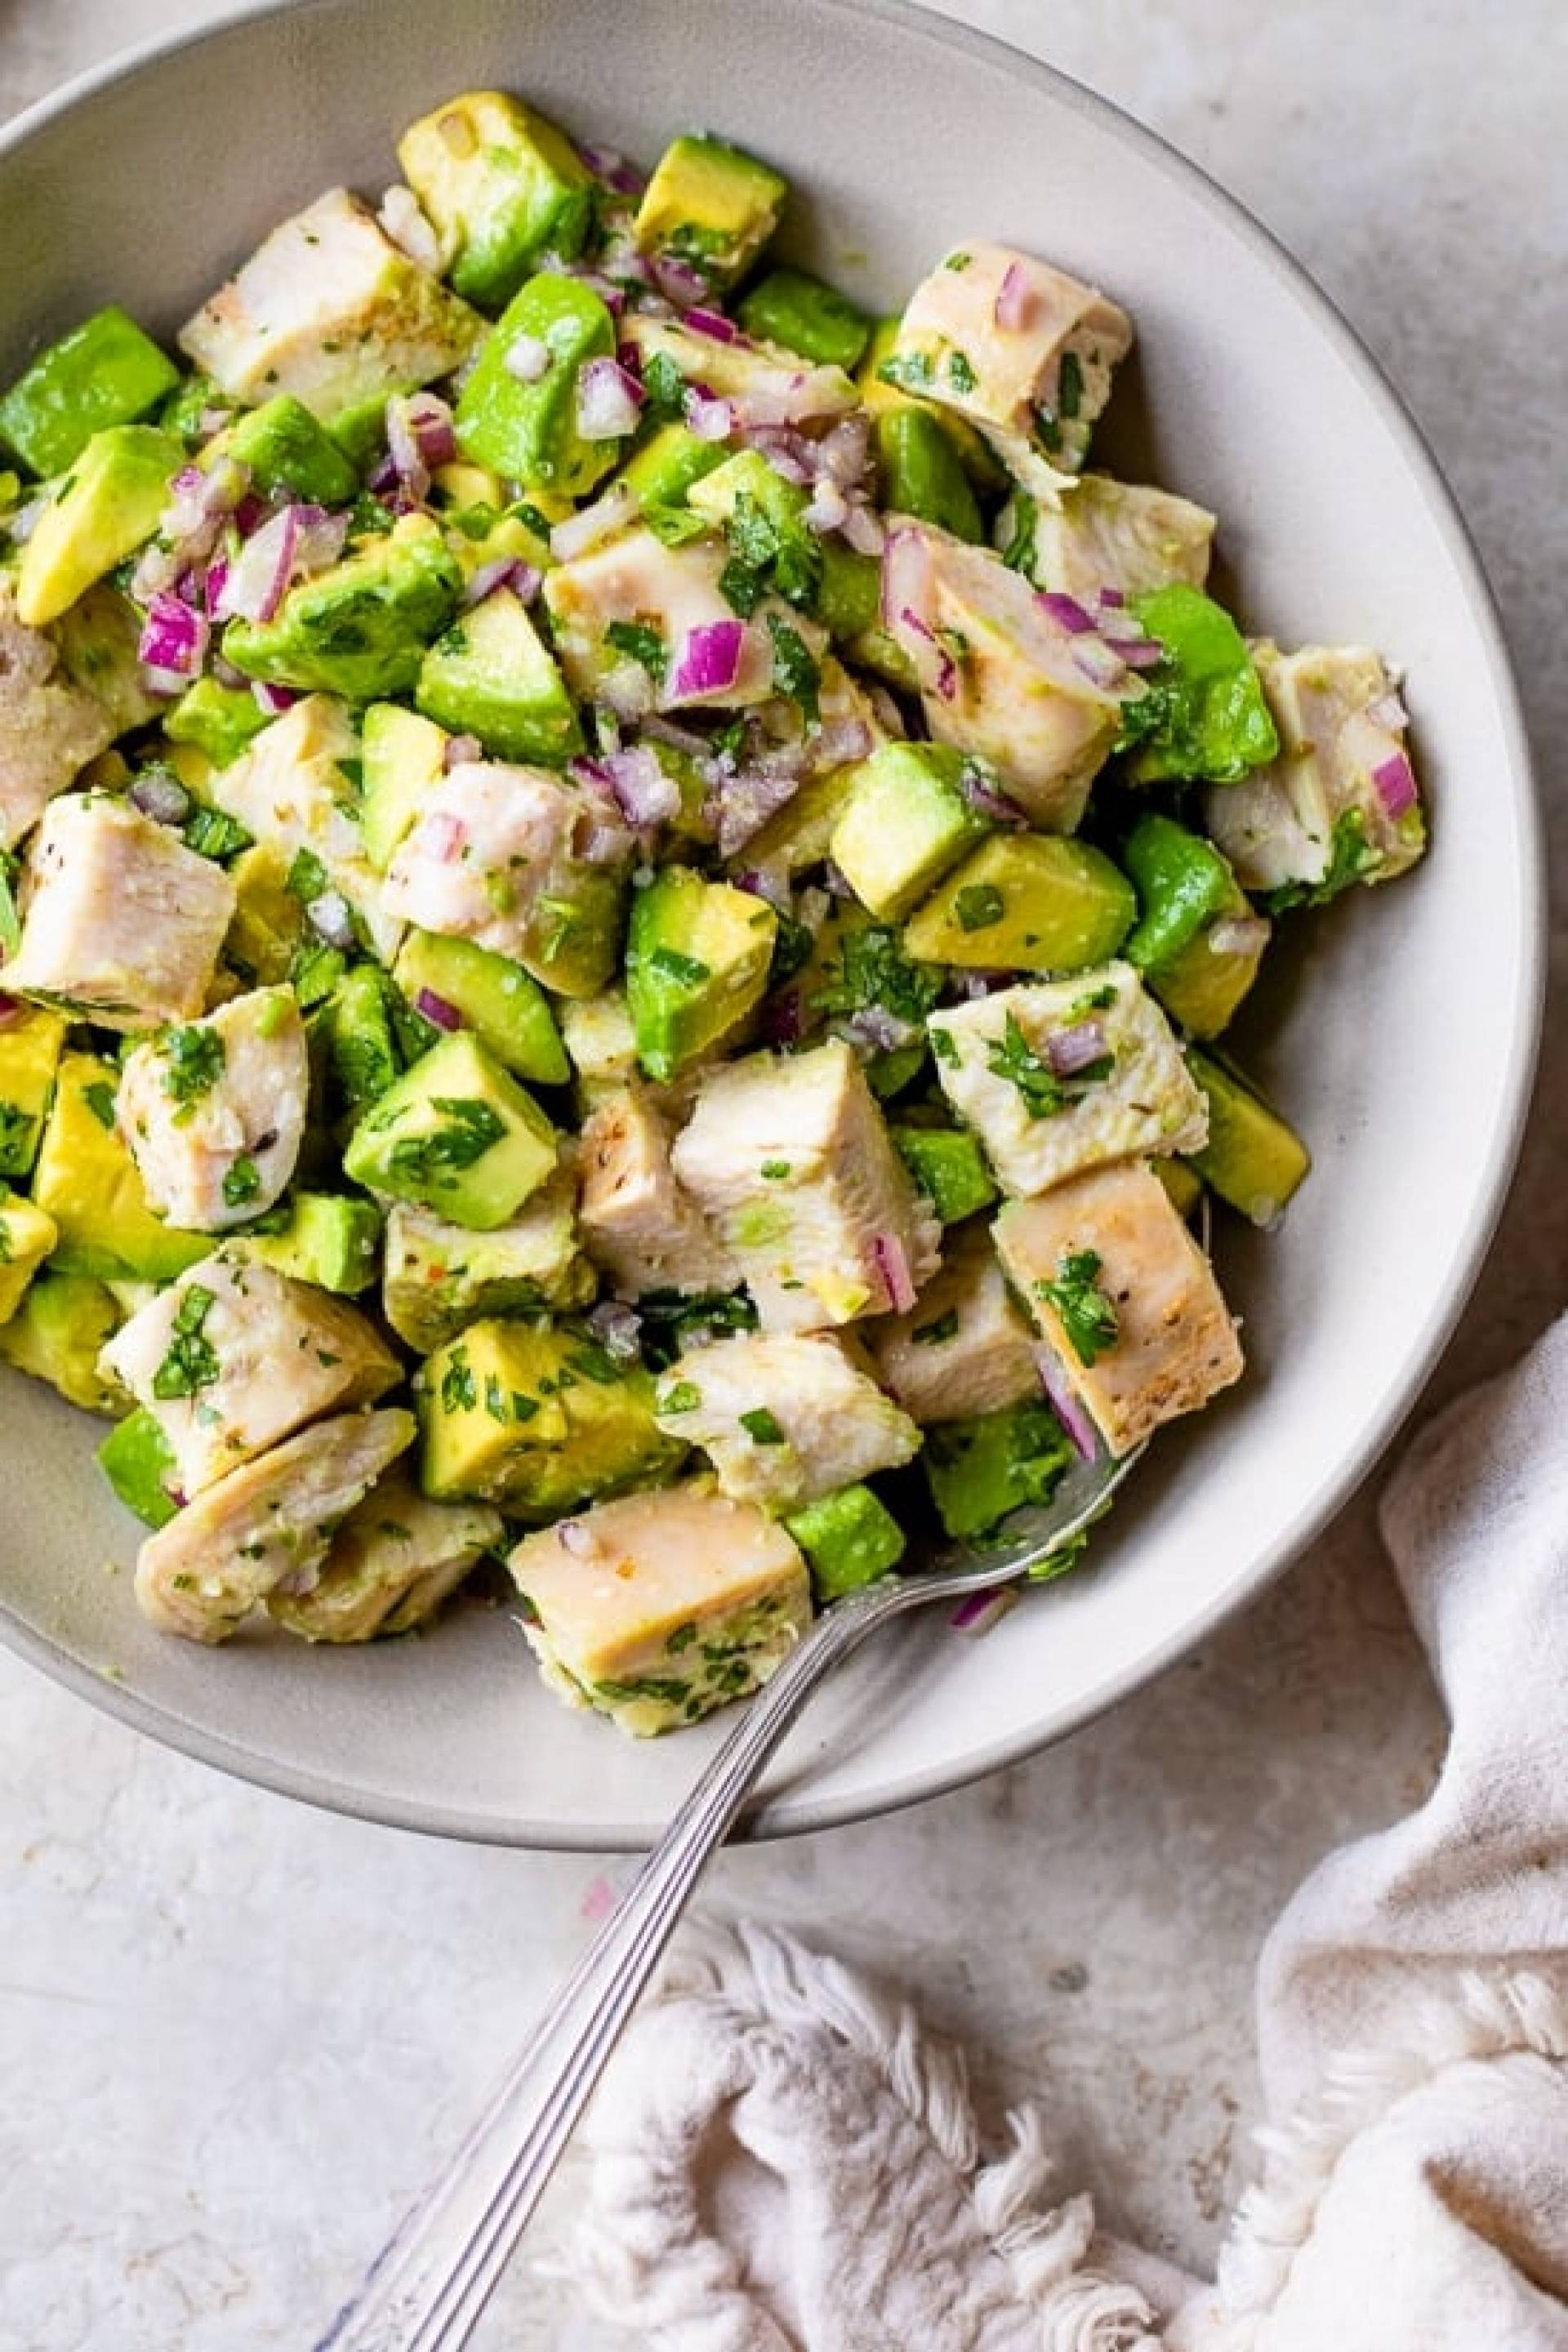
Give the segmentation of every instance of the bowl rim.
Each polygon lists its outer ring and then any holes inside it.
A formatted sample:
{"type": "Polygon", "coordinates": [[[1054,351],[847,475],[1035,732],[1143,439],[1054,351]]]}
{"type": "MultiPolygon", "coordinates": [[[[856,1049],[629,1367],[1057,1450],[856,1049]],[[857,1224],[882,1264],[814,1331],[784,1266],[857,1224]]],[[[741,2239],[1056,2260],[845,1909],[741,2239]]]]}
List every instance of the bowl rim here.
{"type": "MultiPolygon", "coordinates": [[[[1184,1622],[1182,1629],[1112,1673],[1039,1728],[994,1738],[962,1759],[911,1771],[873,1800],[816,1797],[805,1789],[750,1809],[731,1834],[757,1842],[797,1836],[883,1817],[980,1780],[1069,1737],[1159,1676],[1262,1593],[1332,1520],[1382,1457],[1432,1374],[1473,1290],[1502,1213],[1528,1125],[1545,1009],[1547,877],[1542,814],[1525,717],[1497,601],[1473,535],[1425,433],[1363,337],[1276,234],[1203,167],[1117,102],[1005,38],[948,17],[931,0],[806,0],[821,15],[879,22],[910,38],[964,52],[1042,90],[1177,180],[1289,288],[1401,446],[1471,610],[1478,654],[1496,698],[1519,827],[1521,909],[1506,1080],[1483,1173],[1454,1250],[1455,1279],[1417,1331],[1354,1445],[1293,1519],[1234,1583],[1184,1622]]],[[[586,1830],[547,1822],[505,1822],[463,1811],[360,1790],[229,1741],[220,1733],[174,1717],[18,1619],[0,1598],[0,1643],[51,1680],[159,1744],[251,1784],[328,1811],[422,1834],[531,1851],[620,1853],[642,1850],[648,1841],[641,1825],[605,1822],[586,1830]]],[[[74,76],[0,127],[0,163],[76,107],[178,55],[267,19],[329,11],[340,0],[246,0],[219,18],[146,38],[74,76]]]]}

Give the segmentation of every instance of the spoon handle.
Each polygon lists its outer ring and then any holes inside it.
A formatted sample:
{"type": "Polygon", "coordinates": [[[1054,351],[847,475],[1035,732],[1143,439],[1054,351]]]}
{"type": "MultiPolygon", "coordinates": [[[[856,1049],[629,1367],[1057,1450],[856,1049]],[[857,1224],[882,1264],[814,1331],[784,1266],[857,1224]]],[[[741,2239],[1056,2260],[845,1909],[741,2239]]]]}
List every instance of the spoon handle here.
{"type": "Polygon", "coordinates": [[[749,1703],[624,1896],[517,2057],[487,2109],[374,2263],[359,2294],[319,2342],[315,2352],[457,2352],[467,2345],[706,1864],[728,1833],[760,1773],[818,1684],[879,1624],[916,1601],[910,1586],[884,1583],[851,1595],[819,1618],[761,1693],[749,1703]]]}

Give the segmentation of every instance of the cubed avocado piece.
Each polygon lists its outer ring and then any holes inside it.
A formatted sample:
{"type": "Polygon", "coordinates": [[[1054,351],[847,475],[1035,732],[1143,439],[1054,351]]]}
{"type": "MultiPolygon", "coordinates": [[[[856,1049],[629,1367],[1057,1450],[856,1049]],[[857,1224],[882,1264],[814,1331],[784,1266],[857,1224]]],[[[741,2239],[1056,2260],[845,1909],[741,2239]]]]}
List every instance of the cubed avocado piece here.
{"type": "Polygon", "coordinates": [[[344,1171],[355,1183],[432,1208],[452,1222],[481,1231],[506,1223],[558,1164],[557,1138],[547,1117],[473,1035],[461,1032],[446,1037],[409,1069],[361,1118],[344,1151],[344,1171]]]}
{"type": "Polygon", "coordinates": [[[666,1081],[731,1034],[755,1008],[763,992],[777,935],[777,914],[767,901],[727,884],[707,881],[689,867],[668,866],[634,897],[626,961],[626,992],[642,1069],[652,1078],[666,1081]]]}
{"type": "Polygon", "coordinates": [[[571,1172],[564,1170],[531,1196],[513,1221],[479,1234],[408,1203],[394,1203],[387,1217],[382,1307],[390,1327],[414,1349],[427,1354],[478,1319],[580,1309],[590,1303],[597,1287],[596,1276],[582,1252],[575,1214],[575,1186],[571,1172]]]}
{"type": "Polygon", "coordinates": [[[898,1522],[869,1486],[857,1483],[823,1496],[784,1517],[784,1525],[807,1559],[817,1601],[825,1604],[891,1571],[904,1553],[907,1540],[898,1522]]]}
{"type": "Polygon", "coordinates": [[[1123,848],[1123,861],[1139,892],[1142,918],[1125,943],[1126,959],[1142,972],[1151,990],[1192,1036],[1215,1037],[1225,1029],[1254,982],[1270,932],[1266,919],[1255,915],[1227,861],[1214,845],[1163,814],[1149,814],[1135,825],[1123,848]]]}
{"type": "Polygon", "coordinates": [[[688,1449],[661,1433],[653,1417],[653,1380],[641,1365],[618,1366],[591,1337],[571,1327],[491,1318],[473,1325],[429,1359],[420,1377],[421,1485],[431,1497],[489,1500],[521,1518],[550,1518],[587,1499],[658,1481],[672,1473],[688,1449]]]}
{"type": "Polygon", "coordinates": [[[994,836],[972,852],[905,925],[905,942],[910,954],[923,961],[974,968],[1068,972],[1100,964],[1114,955],[1137,916],[1137,901],[1131,884],[1104,854],[1077,838],[1024,834],[994,836]]]}
{"type": "Polygon", "coordinates": [[[955,1224],[990,1206],[998,1196],[977,1139],[967,1130],[893,1124],[889,1131],[895,1147],[919,1189],[930,1201],[942,1225],[955,1224]]]}
{"type": "Polygon", "coordinates": [[[114,1107],[118,1080],[113,1065],[90,1054],[69,1052],[60,1061],[55,1094],[34,1171],[33,1197],[59,1230],[54,1262],[60,1272],[105,1279],[170,1281],[212,1250],[212,1236],[167,1226],[153,1213],[134,1161],[116,1129],[114,1107]]]}
{"type": "Polygon", "coordinates": [[[208,376],[199,370],[183,378],[157,412],[156,422],[178,437],[193,453],[209,444],[213,424],[219,415],[232,416],[237,404],[208,376]]]}
{"type": "Polygon", "coordinates": [[[480,90],[461,94],[410,126],[397,146],[402,171],[451,257],[447,274],[455,291],[488,313],[500,310],[546,251],[568,261],[580,254],[593,219],[593,176],[564,133],[522,101],[504,91],[480,90]]]}
{"type": "Polygon", "coordinates": [[[575,999],[597,996],[613,978],[619,959],[623,934],[625,893],[622,877],[612,869],[584,865],[574,873],[570,892],[540,902],[539,914],[527,946],[519,958],[542,986],[559,995],[575,999]]]}
{"type": "Polygon", "coordinates": [[[42,352],[0,400],[0,442],[37,478],[45,478],[67,470],[98,432],[146,419],[180,381],[178,369],[122,309],[110,305],[42,352]]]}
{"type": "Polygon", "coordinates": [[[324,1035],[337,1101],[348,1114],[355,1116],[383,1097],[399,1076],[402,1066],[394,1023],[394,992],[388,978],[379,966],[359,963],[343,973],[333,987],[320,1017],[320,1031],[324,1035]]]}
{"type": "Polygon", "coordinates": [[[963,782],[973,763],[960,750],[937,743],[894,741],[879,748],[844,780],[847,799],[831,836],[831,856],[862,904],[879,920],[898,920],[907,914],[968,851],[993,829],[965,794],[963,782]]]}
{"type": "Polygon", "coordinates": [[[1208,1106],[1209,1135],[1205,1147],[1190,1155],[1191,1165],[1215,1193],[1255,1224],[1268,1228],[1277,1223],[1311,1167],[1310,1151],[1296,1132],[1232,1069],[1196,1048],[1188,1054],[1189,1067],[1208,1106]]]}
{"type": "Polygon", "coordinates": [[[184,462],[184,447],[174,436],[149,425],[123,425],[96,432],[81,450],[24,546],[16,587],[16,614],[25,626],[39,627],[61,616],[98,581],[142,546],[154,533],[166,503],[169,481],[184,462]]]}
{"type": "Polygon", "coordinates": [[[874,421],[883,507],[889,512],[915,516],[972,543],[981,543],[986,536],[984,520],[973,488],[950,436],[936,413],[910,404],[883,411],[874,421]]]}
{"type": "Polygon", "coordinates": [[[620,476],[643,509],[679,507],[685,504],[693,485],[729,461],[731,454],[724,444],[702,440],[681,423],[669,423],[659,427],[633,455],[620,476]]]}
{"type": "Polygon", "coordinates": [[[226,453],[248,468],[255,488],[268,499],[294,497],[331,508],[342,506],[353,500],[359,487],[358,472],[343,450],[306,406],[290,394],[280,394],[240,416],[226,439],[226,453]]]}
{"type": "Polygon", "coordinates": [[[441,1027],[451,1028],[451,1013],[515,1076],[534,1084],[564,1085],[572,1075],[555,1019],[544,992],[521,966],[471,941],[411,929],[397,958],[393,976],[411,1006],[441,1027]],[[439,1009],[426,1010],[426,998],[435,999],[439,1009]]]}
{"type": "Polygon", "coordinates": [[[382,1221],[375,1205],[365,1199],[301,1191],[291,1196],[278,1225],[246,1233],[241,1245],[247,1255],[281,1273],[340,1296],[355,1296],[369,1287],[375,1276],[382,1221]]]}
{"type": "Polygon", "coordinates": [[[739,304],[736,315],[743,330],[753,338],[784,347],[817,363],[838,365],[852,373],[865,354],[873,330],[870,318],[840,291],[808,273],[781,266],[759,279],[739,304]]]}
{"type": "Polygon", "coordinates": [[[66,1019],[51,1010],[25,1006],[12,999],[0,1017],[0,1177],[26,1178],[33,1168],[54,1090],[67,1030],[66,1019]]]}
{"type": "Polygon", "coordinates": [[[1189,1162],[1173,1157],[1155,1157],[1149,1164],[1180,1215],[1189,1220],[1204,1195],[1205,1187],[1202,1180],[1189,1162]]]}
{"type": "Polygon", "coordinates": [[[1144,695],[1124,704],[1119,748],[1132,750],[1131,772],[1138,782],[1165,780],[1237,782],[1279,755],[1279,736],[1247,645],[1231,616],[1213,598],[1179,581],[1132,598],[1131,610],[1144,630],[1162,644],[1165,660],[1147,674],[1144,695]]]}
{"type": "Polygon", "coordinates": [[[178,1467],[174,1450],[156,1416],[147,1408],[139,1408],[119,1422],[97,1449],[97,1459],[118,1499],[149,1528],[156,1528],[167,1524],[181,1506],[174,1497],[179,1490],[178,1467]]]}
{"type": "Polygon", "coordinates": [[[421,713],[451,730],[476,735],[488,751],[504,760],[559,764],[583,751],[583,736],[577,714],[553,656],[545,646],[521,602],[509,588],[493,591],[448,630],[425,656],[417,677],[416,701],[421,713]]]}
{"type": "Polygon", "coordinates": [[[928,411],[925,404],[882,375],[882,366],[898,343],[902,323],[900,315],[878,319],[856,379],[862,404],[874,419],[903,411],[931,414],[958,456],[970,480],[983,490],[998,490],[1005,487],[1006,476],[979,433],[965,420],[948,409],[928,411]]]}
{"type": "Polygon", "coordinates": [[[363,543],[345,560],[291,589],[270,622],[233,620],[225,632],[225,657],[249,677],[305,691],[324,691],[357,702],[410,693],[417,682],[426,648],[452,622],[462,587],[462,571],[433,520],[418,515],[403,519],[389,535],[363,543]]]}
{"type": "Polygon", "coordinates": [[[956,1541],[984,1540],[1013,1510],[1026,1505],[1047,1506],[1073,1458],[1071,1444],[1047,1404],[1031,1400],[973,1419],[933,1425],[928,1432],[922,1456],[936,1508],[946,1533],[956,1541]]]}
{"type": "Polygon", "coordinates": [[[172,743],[194,747],[220,769],[232,764],[270,720],[247,689],[223,686],[215,677],[205,676],[189,688],[165,716],[164,731],[172,743]]]}
{"type": "Polygon", "coordinates": [[[59,1235],[52,1219],[30,1201],[0,1188],[0,1326],[10,1320],[18,1309],[32,1277],[54,1248],[59,1235]]]}
{"type": "Polygon", "coordinates": [[[322,420],[329,436],[360,478],[368,475],[386,451],[386,409],[388,398],[396,395],[404,396],[418,387],[401,382],[389,380],[384,390],[322,420]]]}
{"type": "Polygon", "coordinates": [[[377,872],[385,872],[397,848],[419,814],[426,795],[444,772],[447,736],[434,721],[391,702],[375,702],[364,713],[362,736],[362,835],[367,858],[377,872]]]}
{"type": "Polygon", "coordinates": [[[28,1286],[17,1313],[0,1327],[0,1360],[52,1385],[71,1403],[99,1415],[118,1416],[129,1402],[119,1387],[100,1376],[97,1368],[100,1352],[122,1321],[114,1296],[102,1281],[85,1276],[49,1269],[37,1276],[28,1286]]]}
{"type": "Polygon", "coordinates": [[[643,253],[682,264],[718,294],[739,283],[773,235],[789,188],[786,180],[758,159],[720,140],[684,133],[668,145],[641,198],[634,226],[635,241],[643,253]]]}
{"type": "Polygon", "coordinates": [[[240,854],[231,869],[237,902],[224,948],[225,960],[247,981],[264,986],[279,985],[289,979],[307,941],[308,927],[299,892],[289,886],[293,863],[275,844],[256,844],[240,854]]]}
{"type": "Polygon", "coordinates": [[[574,499],[584,497],[614,465],[619,453],[618,439],[586,439],[578,429],[578,391],[581,370],[593,360],[614,357],[616,347],[616,323],[606,304],[592,289],[574,278],[546,272],[529,280],[514,297],[483,345],[457,405],[457,434],[464,454],[521,485],[526,492],[550,491],[574,499]],[[525,352],[540,346],[538,372],[519,371],[513,355],[520,344],[525,352]]]}

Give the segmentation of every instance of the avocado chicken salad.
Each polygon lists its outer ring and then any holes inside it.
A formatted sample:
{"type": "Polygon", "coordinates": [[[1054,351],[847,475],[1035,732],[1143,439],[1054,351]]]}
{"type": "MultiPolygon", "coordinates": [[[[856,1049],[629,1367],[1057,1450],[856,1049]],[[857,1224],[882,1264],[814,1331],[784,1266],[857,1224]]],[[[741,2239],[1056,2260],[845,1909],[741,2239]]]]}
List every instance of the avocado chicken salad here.
{"type": "Polygon", "coordinates": [[[898,317],[875,320],[816,277],[767,257],[788,191],[769,165],[710,135],[677,137],[648,180],[501,92],[472,91],[411,126],[379,209],[338,187],[279,226],[163,349],[114,306],[36,354],[0,403],[0,1355],[112,1424],[99,1459],[144,1528],[134,1593],[154,1627],[209,1644],[266,1622],[310,1642],[357,1642],[420,1626],[481,1560],[508,1557],[529,1639],[552,1687],[641,1735],[689,1722],[763,1683],[823,1601],[898,1568],[912,1528],[984,1542],[1018,1505],[1047,1501],[1077,1454],[1123,1456],[1241,1374],[1237,1332],[1188,1220],[1205,1188],[1255,1223],[1273,1223],[1308,1170],[1306,1148],[1216,1047],[1285,914],[1403,872],[1425,843],[1401,700],[1376,652],[1247,639],[1205,588],[1215,517],[1186,499],[1084,467],[1132,326],[1111,299],[1029,254],[978,239],[942,255],[898,317]]]}

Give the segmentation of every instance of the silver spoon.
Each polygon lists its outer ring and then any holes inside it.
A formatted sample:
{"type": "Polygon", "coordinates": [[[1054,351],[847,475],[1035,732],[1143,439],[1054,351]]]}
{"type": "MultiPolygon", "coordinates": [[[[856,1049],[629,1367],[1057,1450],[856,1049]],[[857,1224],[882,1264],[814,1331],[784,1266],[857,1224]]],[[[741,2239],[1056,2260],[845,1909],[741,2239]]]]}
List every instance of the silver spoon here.
{"type": "Polygon", "coordinates": [[[1013,1513],[1005,1540],[985,1548],[947,1547],[921,1571],[889,1576],[833,1603],[816,1622],[765,1686],[737,1716],[735,1725],[459,2147],[379,2254],[360,2291],[317,2344],[316,2352],[457,2352],[468,2342],[706,1864],[729,1833],[758,1777],[820,1683],[876,1630],[908,1611],[1001,1589],[1035,1569],[1097,1517],[1137,1455],[1115,1459],[1101,1449],[1068,1470],[1049,1504],[1013,1513]]]}

